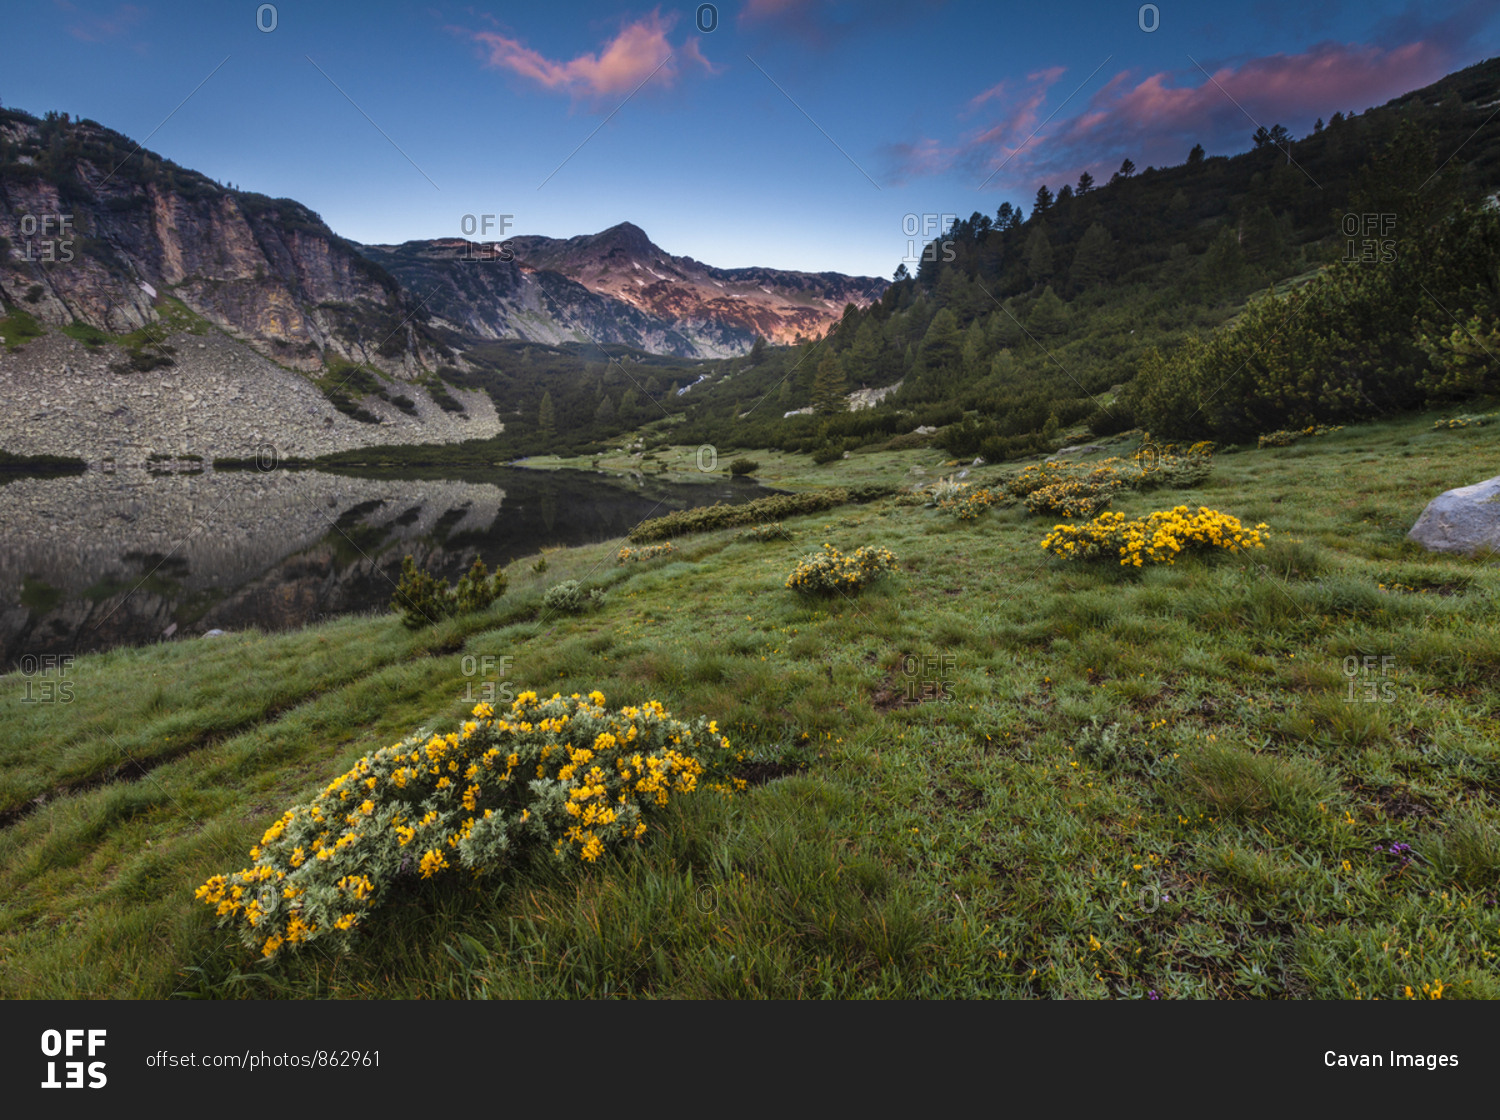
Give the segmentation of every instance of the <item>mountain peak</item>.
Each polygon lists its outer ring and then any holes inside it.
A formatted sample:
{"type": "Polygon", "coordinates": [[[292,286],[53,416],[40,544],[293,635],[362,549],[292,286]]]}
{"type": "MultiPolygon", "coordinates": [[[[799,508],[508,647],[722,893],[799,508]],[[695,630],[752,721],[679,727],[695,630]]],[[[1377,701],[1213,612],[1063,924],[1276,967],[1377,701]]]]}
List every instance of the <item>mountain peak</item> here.
{"type": "Polygon", "coordinates": [[[596,235],[596,241],[612,248],[619,247],[635,253],[662,252],[652,242],[643,229],[631,222],[625,221],[609,228],[596,235]]]}

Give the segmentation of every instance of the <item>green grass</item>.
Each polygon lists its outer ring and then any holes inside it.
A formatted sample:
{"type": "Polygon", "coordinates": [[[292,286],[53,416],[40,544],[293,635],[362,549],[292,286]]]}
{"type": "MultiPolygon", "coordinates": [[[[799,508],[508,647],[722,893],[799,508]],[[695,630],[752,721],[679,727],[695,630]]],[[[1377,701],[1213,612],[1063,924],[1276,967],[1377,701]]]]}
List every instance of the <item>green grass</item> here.
{"type": "MultiPolygon", "coordinates": [[[[649,474],[665,473],[676,479],[712,479],[720,481],[730,477],[729,464],[742,454],[761,463],[753,479],[770,488],[795,490],[820,487],[883,484],[896,485],[935,481],[939,472],[947,474],[968,468],[969,460],[957,460],[941,450],[928,448],[897,451],[858,449],[849,458],[821,465],[813,464],[810,456],[773,449],[720,449],[700,455],[698,446],[662,445],[647,453],[655,458],[632,459],[629,454],[616,451],[600,456],[531,456],[523,461],[528,469],[595,469],[612,473],[643,472],[649,474]]],[[[970,478],[987,472],[981,467],[970,478]]]]}
{"type": "Polygon", "coordinates": [[[20,676],[0,678],[0,804],[12,813],[0,839],[0,994],[6,997],[963,996],[1106,998],[1396,998],[1442,982],[1444,996],[1500,997],[1500,748],[1493,728],[1500,667],[1500,571],[1492,563],[1424,553],[1403,537],[1430,496],[1477,480],[1500,446],[1497,428],[1433,431],[1431,415],[1348,429],[1288,448],[1225,455],[1197,490],[1121,494],[1122,513],[1201,503],[1272,528],[1266,550],[1139,571],[1067,565],[1037,547],[1051,523],[1012,505],[967,523],[889,499],[786,520],[792,541],[748,542],[731,529],[680,539],[673,555],[617,567],[614,543],[550,552],[545,574],[526,558],[509,566],[510,591],[488,611],[409,634],[394,615],[351,618],[283,635],[242,634],[78,658],[71,704],[25,705],[20,676]],[[769,759],[740,797],[683,797],[657,817],[643,846],[590,867],[536,862],[477,883],[417,884],[397,894],[349,956],[311,947],[267,967],[250,958],[191,893],[208,875],[237,869],[268,823],[358,759],[421,726],[447,727],[484,694],[483,657],[509,657],[512,690],[605,692],[613,706],[656,697],[678,716],[711,715],[734,741],[769,759]],[[782,586],[798,557],[828,541],[845,551],[878,543],[900,558],[900,572],[851,600],[805,601],[782,586]],[[568,578],[610,590],[602,609],[578,617],[541,614],[541,591],[568,578]],[[1410,864],[1376,849],[1411,844],[1410,864]]]}
{"type": "Polygon", "coordinates": [[[15,351],[27,342],[45,335],[45,329],[34,316],[18,308],[12,308],[8,314],[0,318],[0,338],[4,339],[8,351],[15,351]]]}
{"type": "Polygon", "coordinates": [[[112,341],[112,336],[103,330],[81,321],[76,321],[60,327],[60,332],[68,337],[84,343],[90,347],[97,347],[112,341]]]}

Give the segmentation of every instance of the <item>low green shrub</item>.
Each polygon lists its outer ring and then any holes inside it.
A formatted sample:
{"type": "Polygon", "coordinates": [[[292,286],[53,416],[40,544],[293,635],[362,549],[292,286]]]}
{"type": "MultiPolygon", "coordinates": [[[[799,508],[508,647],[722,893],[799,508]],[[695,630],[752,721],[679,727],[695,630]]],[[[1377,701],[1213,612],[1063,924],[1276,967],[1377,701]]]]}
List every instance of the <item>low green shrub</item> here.
{"type": "Polygon", "coordinates": [[[735,459],[730,465],[729,471],[732,476],[742,476],[752,474],[758,470],[760,466],[759,462],[744,457],[735,459]]]}
{"type": "Polygon", "coordinates": [[[759,523],[828,509],[853,501],[848,490],[841,488],[830,488],[794,494],[776,495],[733,506],[722,503],[680,511],[642,522],[629,532],[628,539],[635,543],[645,543],[690,534],[759,523]]]}
{"type": "Polygon", "coordinates": [[[864,504],[888,497],[900,492],[901,488],[897,485],[885,483],[865,483],[851,485],[844,488],[848,496],[848,501],[857,504],[864,504]]]}
{"type": "Polygon", "coordinates": [[[585,590],[577,580],[566,580],[549,588],[544,594],[542,604],[545,610],[571,614],[579,613],[596,606],[602,605],[606,598],[605,593],[597,589],[585,590]]]}
{"type": "Polygon", "coordinates": [[[757,525],[742,531],[739,535],[740,539],[762,542],[779,541],[784,540],[788,541],[793,539],[793,534],[780,522],[771,522],[757,525]]]}
{"type": "Polygon", "coordinates": [[[402,612],[405,626],[414,629],[437,622],[444,618],[478,611],[487,607],[506,590],[508,581],[503,572],[497,571],[491,576],[482,560],[477,557],[468,572],[451,588],[446,581],[418,568],[409,554],[404,558],[401,577],[391,603],[392,609],[402,612]]]}

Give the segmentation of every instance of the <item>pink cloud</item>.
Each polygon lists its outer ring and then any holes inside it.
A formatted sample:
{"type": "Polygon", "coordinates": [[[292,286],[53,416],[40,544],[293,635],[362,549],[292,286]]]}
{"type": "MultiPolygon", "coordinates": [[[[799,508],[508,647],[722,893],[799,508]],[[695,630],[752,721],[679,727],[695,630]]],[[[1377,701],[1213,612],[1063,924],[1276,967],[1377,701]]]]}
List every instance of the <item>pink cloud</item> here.
{"type": "Polygon", "coordinates": [[[968,109],[976,109],[989,100],[996,98],[1003,97],[1008,87],[1008,81],[1002,81],[978,94],[968,102],[968,109]]]}
{"type": "Polygon", "coordinates": [[[716,68],[702,53],[700,47],[700,39],[696,36],[691,36],[685,40],[682,50],[683,55],[691,61],[699,65],[710,75],[716,75],[724,72],[722,67],[716,68]]]}
{"type": "Polygon", "coordinates": [[[960,118],[986,105],[999,119],[945,147],[936,139],[889,147],[899,174],[915,175],[961,169],[981,179],[1001,168],[990,184],[1029,192],[1040,182],[1070,182],[1086,169],[1102,182],[1127,156],[1140,167],[1180,164],[1196,142],[1212,151],[1235,152],[1247,149],[1257,125],[1285,124],[1296,134],[1305,133],[1315,117],[1373,106],[1437,80],[1461,62],[1464,35],[1437,34],[1391,46],[1322,42],[1296,54],[1277,54],[1142,77],[1127,70],[1115,74],[1070,115],[1049,122],[1028,142],[1039,121],[1048,120],[1048,90],[1064,72],[1060,66],[1031,72],[1024,88],[1013,92],[1007,82],[998,83],[966,102],[960,118]]]}
{"type": "Polygon", "coordinates": [[[513,38],[491,31],[465,32],[484,49],[488,66],[506,69],[549,90],[564,91],[574,96],[601,97],[628,94],[648,79],[663,86],[671,86],[681,74],[679,58],[684,58],[711,73],[717,72],[702,53],[696,38],[688,38],[682,48],[673,49],[668,37],[676,17],[663,18],[655,11],[648,17],[627,24],[595,54],[583,54],[566,61],[550,59],[513,38]]]}
{"type": "Polygon", "coordinates": [[[962,116],[966,116],[991,101],[999,102],[1004,116],[997,122],[968,137],[958,148],[949,149],[953,157],[963,157],[972,165],[976,151],[1001,152],[1000,160],[1010,158],[1025,147],[1043,119],[1039,111],[1047,99],[1047,91],[1066,72],[1063,66],[1055,66],[1027,74],[1025,89],[1012,96],[1010,92],[1011,82],[1004,80],[970,99],[962,116]]]}
{"type": "MultiPolygon", "coordinates": [[[[896,27],[910,31],[913,21],[922,18],[911,0],[861,0],[857,3],[836,3],[829,0],[744,0],[737,18],[738,29],[743,33],[759,36],[782,45],[794,41],[818,51],[846,46],[851,36],[876,34],[882,28],[896,27]]],[[[944,0],[926,0],[922,6],[938,7],[944,0]]]]}
{"type": "Polygon", "coordinates": [[[951,169],[963,149],[956,147],[945,147],[935,139],[925,138],[914,143],[899,143],[887,145],[882,149],[888,165],[887,177],[889,182],[899,184],[915,178],[943,173],[951,169]]]}
{"type": "Polygon", "coordinates": [[[55,6],[74,17],[65,29],[71,36],[86,42],[97,43],[117,40],[129,34],[134,26],[142,20],[146,14],[145,10],[135,5],[127,3],[117,5],[111,13],[104,15],[82,11],[70,0],[54,0],[55,6]]]}
{"type": "Polygon", "coordinates": [[[1020,158],[1023,167],[1034,174],[1112,167],[1127,155],[1140,166],[1179,164],[1195,142],[1222,151],[1244,151],[1257,127],[1285,123],[1295,132],[1307,130],[1314,117],[1375,105],[1442,77],[1453,61],[1448,52],[1431,43],[1420,41],[1389,49],[1371,45],[1322,43],[1296,55],[1278,54],[1214,68],[1210,77],[1197,68],[1175,75],[1155,73],[1131,85],[1129,74],[1118,74],[1089,99],[1086,109],[1038,137],[1036,150],[1020,158]]]}

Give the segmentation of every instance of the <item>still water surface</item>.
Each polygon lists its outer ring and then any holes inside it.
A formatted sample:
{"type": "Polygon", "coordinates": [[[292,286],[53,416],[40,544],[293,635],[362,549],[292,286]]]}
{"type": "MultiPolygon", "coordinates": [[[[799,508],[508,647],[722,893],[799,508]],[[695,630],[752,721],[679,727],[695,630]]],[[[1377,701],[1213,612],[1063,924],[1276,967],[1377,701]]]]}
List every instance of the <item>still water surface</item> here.
{"type": "Polygon", "coordinates": [[[453,581],[479,557],[492,569],[547,546],[615,543],[642,519],[717,501],[735,504],[769,493],[746,480],[671,482],[651,476],[495,468],[486,470],[352,475],[299,471],[154,474],[141,470],[15,481],[0,487],[0,671],[25,664],[25,659],[191,637],[213,629],[287,630],[321,618],[388,608],[404,556],[453,581]]]}

